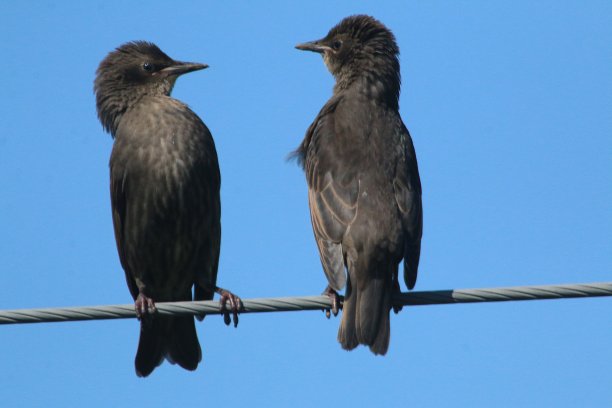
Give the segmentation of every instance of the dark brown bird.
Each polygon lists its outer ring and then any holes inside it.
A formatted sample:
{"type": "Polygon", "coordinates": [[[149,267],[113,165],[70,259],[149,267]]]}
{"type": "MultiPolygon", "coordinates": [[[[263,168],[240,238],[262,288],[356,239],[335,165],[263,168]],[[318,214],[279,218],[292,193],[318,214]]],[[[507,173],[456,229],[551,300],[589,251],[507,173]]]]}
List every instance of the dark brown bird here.
{"type": "Polygon", "coordinates": [[[117,248],[129,289],[134,299],[137,317],[141,320],[141,332],[135,363],[137,376],[148,376],[165,358],[188,370],[195,370],[201,360],[201,351],[192,316],[169,317],[156,314],[155,302],[211,300],[216,292],[221,293],[221,309],[225,311],[225,321],[228,325],[231,319],[225,302],[230,303],[236,325],[241,302],[239,298],[216,286],[220,244],[220,174],[215,146],[210,132],[200,118],[183,103],[169,96],[178,76],[190,72],[207,68],[205,64],[179,62],[170,58],[152,43],[138,41],[124,44],[111,53],[100,63],[94,84],[98,116],[103,126],[115,139],[110,161],[110,183],[112,212],[117,248]]]}
{"type": "Polygon", "coordinates": [[[323,107],[307,131],[303,141],[295,153],[305,169],[312,225],[323,268],[329,284],[325,292],[332,298],[332,311],[337,315],[340,298],[337,293],[347,284],[338,339],[344,349],[351,350],[361,344],[369,346],[373,353],[383,355],[387,352],[390,338],[390,312],[393,294],[400,291],[398,279],[398,264],[404,260],[404,279],[409,290],[415,286],[419,261],[422,231],[421,187],[415,151],[410,135],[399,114],[400,71],[398,58],[399,50],[393,34],[380,22],[369,16],[359,15],[345,18],[321,40],[300,44],[296,48],[320,53],[336,81],[332,97],[323,107]]]}

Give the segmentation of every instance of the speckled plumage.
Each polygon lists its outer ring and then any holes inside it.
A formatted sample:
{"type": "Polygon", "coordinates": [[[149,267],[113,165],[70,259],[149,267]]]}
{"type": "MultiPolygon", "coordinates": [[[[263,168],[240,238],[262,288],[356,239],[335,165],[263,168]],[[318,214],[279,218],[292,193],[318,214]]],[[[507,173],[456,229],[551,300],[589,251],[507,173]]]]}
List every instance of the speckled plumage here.
{"type": "Polygon", "coordinates": [[[324,271],[331,289],[337,291],[346,286],[343,314],[337,340],[349,351],[360,344],[368,345],[374,354],[384,354],[388,351],[390,333],[389,317],[392,294],[399,290],[398,265],[404,259],[404,281],[411,290],[416,281],[420,252],[422,229],[421,187],[415,151],[409,134],[398,113],[398,101],[400,89],[399,52],[394,36],[383,24],[371,17],[360,15],[345,18],[321,40],[297,45],[298,49],[322,53],[325,64],[336,79],[333,96],[323,107],[307,131],[303,141],[295,153],[306,173],[312,224],[324,271]]]}
{"type": "MultiPolygon", "coordinates": [[[[131,294],[138,304],[139,295],[157,302],[193,300],[192,289],[197,300],[209,300],[213,298],[216,282],[220,243],[220,176],[217,155],[211,134],[200,118],[183,103],[169,96],[177,77],[183,73],[205,68],[203,64],[191,64],[174,61],[151,43],[133,42],[123,45],[108,55],[100,64],[94,84],[98,113],[102,125],[115,138],[110,161],[110,181],[112,212],[117,248],[131,294]]],[[[148,376],[165,358],[189,370],[195,370],[201,358],[201,351],[192,316],[174,317],[147,315],[146,305],[141,324],[141,334],[135,364],[138,376],[148,376]]]]}

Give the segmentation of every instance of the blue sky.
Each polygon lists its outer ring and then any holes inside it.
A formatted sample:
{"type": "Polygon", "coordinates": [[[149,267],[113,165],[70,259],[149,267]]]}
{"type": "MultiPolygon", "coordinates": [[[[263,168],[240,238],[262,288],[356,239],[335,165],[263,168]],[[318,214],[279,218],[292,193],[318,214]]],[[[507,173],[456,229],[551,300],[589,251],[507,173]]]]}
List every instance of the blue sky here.
{"type": "MultiPolygon", "coordinates": [[[[284,161],[331,93],[333,81],[318,55],[294,50],[295,43],[320,38],[345,15],[371,13],[394,31],[401,49],[402,91],[399,108],[416,146],[424,192],[424,240],[417,290],[612,281],[612,7],[609,1],[588,1],[271,2],[0,2],[1,57],[0,132],[0,260],[0,309],[131,303],[116,252],[111,222],[107,165],[113,141],[97,121],[92,85],[97,64],[110,51],[127,40],[152,40],[174,59],[209,63],[210,69],[180,78],[172,95],[190,105],[208,125],[216,141],[222,175],[223,232],[219,284],[246,298],[319,294],[326,285],[310,228],[304,175],[294,163],[284,161]]],[[[381,406],[526,406],[612,406],[612,327],[610,298],[414,307],[392,317],[391,345],[387,357],[376,357],[363,348],[347,353],[335,341],[339,319],[326,320],[320,312],[243,315],[238,329],[226,328],[218,316],[197,324],[204,362],[195,373],[165,363],[145,380],[135,377],[133,365],[139,324],[132,320],[0,326],[0,393],[5,407],[230,406],[308,407],[316,405],[381,406]]]]}

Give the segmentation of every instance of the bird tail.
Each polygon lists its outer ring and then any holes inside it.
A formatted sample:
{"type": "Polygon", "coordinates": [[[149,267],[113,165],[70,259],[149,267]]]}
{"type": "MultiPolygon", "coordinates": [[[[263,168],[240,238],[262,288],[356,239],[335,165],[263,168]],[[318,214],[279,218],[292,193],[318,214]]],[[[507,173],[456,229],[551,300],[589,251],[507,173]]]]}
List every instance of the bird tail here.
{"type": "Polygon", "coordinates": [[[338,340],[343,348],[347,350],[352,350],[360,344],[367,345],[375,355],[385,355],[388,349],[390,338],[390,311],[392,303],[392,271],[383,268],[374,278],[364,282],[365,285],[353,286],[352,282],[359,282],[356,272],[349,271],[346,294],[343,306],[343,313],[338,335],[338,340]]]}
{"type": "Polygon", "coordinates": [[[140,377],[147,377],[165,358],[172,364],[177,364],[186,369],[192,371],[196,369],[201,359],[201,350],[197,336],[193,316],[170,317],[157,315],[146,318],[141,323],[141,330],[139,343],[135,361],[136,374],[140,377]]]}

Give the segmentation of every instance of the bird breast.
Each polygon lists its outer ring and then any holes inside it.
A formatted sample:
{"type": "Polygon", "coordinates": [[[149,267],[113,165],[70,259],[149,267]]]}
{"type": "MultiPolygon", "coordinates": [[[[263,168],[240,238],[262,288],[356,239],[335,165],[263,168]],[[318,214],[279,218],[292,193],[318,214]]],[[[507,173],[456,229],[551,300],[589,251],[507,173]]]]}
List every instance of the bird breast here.
{"type": "Polygon", "coordinates": [[[210,162],[206,156],[208,147],[206,136],[210,137],[208,131],[198,117],[182,103],[169,97],[154,97],[143,101],[126,112],[119,126],[111,160],[115,170],[123,170],[132,183],[138,183],[143,190],[145,202],[149,198],[153,201],[181,200],[183,194],[197,194],[202,181],[196,176],[201,173],[206,163],[210,162]]]}

